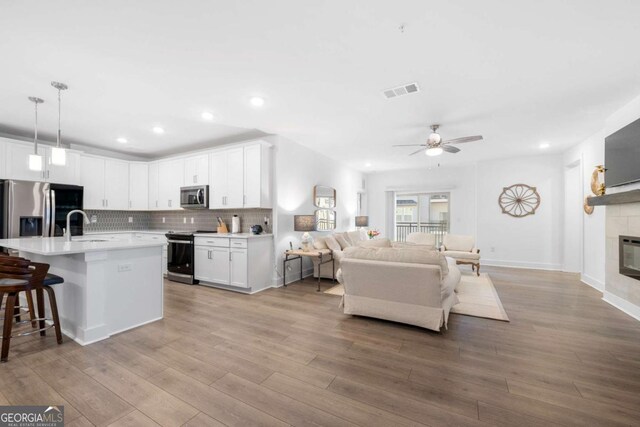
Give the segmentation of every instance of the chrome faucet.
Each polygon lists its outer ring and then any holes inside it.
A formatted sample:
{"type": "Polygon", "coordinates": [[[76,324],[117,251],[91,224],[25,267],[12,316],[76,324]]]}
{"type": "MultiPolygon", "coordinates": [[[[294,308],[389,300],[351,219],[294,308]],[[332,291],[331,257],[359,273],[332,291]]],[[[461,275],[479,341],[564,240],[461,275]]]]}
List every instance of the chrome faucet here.
{"type": "Polygon", "coordinates": [[[65,237],[68,242],[72,241],[72,237],[70,227],[70,220],[71,216],[75,213],[79,213],[83,215],[84,216],[85,224],[88,224],[87,225],[91,223],[88,217],[84,211],[80,210],[72,210],[67,214],[66,223],[66,228],[64,233],[65,237]]]}

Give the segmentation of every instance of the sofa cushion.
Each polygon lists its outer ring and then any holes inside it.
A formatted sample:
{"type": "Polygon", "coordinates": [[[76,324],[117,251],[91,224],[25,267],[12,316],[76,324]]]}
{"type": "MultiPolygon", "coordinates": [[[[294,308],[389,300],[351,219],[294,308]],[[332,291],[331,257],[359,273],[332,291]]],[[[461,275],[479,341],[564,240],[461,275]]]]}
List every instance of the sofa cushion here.
{"type": "Polygon", "coordinates": [[[474,248],[475,242],[473,236],[463,235],[456,235],[448,234],[443,237],[443,245],[445,248],[445,250],[459,251],[463,251],[470,252],[474,248]]]}
{"type": "Polygon", "coordinates": [[[326,243],[325,238],[319,238],[315,240],[313,244],[314,248],[319,250],[324,249],[328,249],[328,247],[326,243]]]}
{"type": "Polygon", "coordinates": [[[435,251],[431,251],[416,249],[400,249],[380,247],[349,247],[344,252],[344,257],[351,259],[359,259],[377,261],[423,264],[437,265],[441,267],[442,273],[445,276],[449,271],[446,259],[443,255],[435,251]]]}
{"type": "Polygon", "coordinates": [[[337,233],[333,235],[336,241],[337,241],[343,251],[345,249],[348,247],[352,246],[352,245],[346,234],[347,233],[337,233]]]}
{"type": "Polygon", "coordinates": [[[339,244],[335,238],[336,237],[331,236],[327,236],[324,240],[327,247],[329,249],[335,252],[338,252],[342,250],[341,246],[339,244]]]}
{"type": "Polygon", "coordinates": [[[415,232],[409,234],[406,238],[406,242],[416,244],[423,245],[427,245],[431,246],[435,248],[436,242],[436,237],[434,234],[419,232],[415,232]]]}
{"type": "Polygon", "coordinates": [[[368,240],[368,236],[360,230],[355,230],[357,231],[350,231],[346,233],[348,237],[348,239],[352,246],[356,246],[358,242],[368,240]]]}
{"type": "Polygon", "coordinates": [[[386,238],[381,238],[383,239],[374,239],[359,241],[353,246],[364,247],[385,247],[389,248],[392,246],[390,240],[386,238]]]}
{"type": "Polygon", "coordinates": [[[480,258],[480,254],[473,252],[454,251],[452,250],[445,250],[443,253],[444,256],[451,257],[456,259],[473,260],[479,260],[480,258]]]}
{"type": "Polygon", "coordinates": [[[449,273],[443,279],[441,283],[441,297],[443,301],[449,297],[455,290],[459,283],[461,278],[461,274],[460,271],[456,265],[455,260],[451,258],[447,258],[446,262],[447,261],[449,269],[449,273]]]}
{"type": "Polygon", "coordinates": [[[436,250],[435,245],[429,245],[413,243],[405,242],[392,242],[392,247],[397,248],[407,248],[411,249],[428,250],[432,251],[436,250]]]}

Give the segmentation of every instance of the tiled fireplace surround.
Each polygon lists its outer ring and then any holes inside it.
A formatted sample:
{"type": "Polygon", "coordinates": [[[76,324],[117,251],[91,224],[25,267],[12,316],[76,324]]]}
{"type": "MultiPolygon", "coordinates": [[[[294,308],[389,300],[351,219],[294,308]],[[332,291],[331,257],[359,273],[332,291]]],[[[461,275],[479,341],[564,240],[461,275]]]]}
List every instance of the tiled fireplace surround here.
{"type": "Polygon", "coordinates": [[[172,211],[122,211],[90,210],[86,211],[89,216],[95,215],[98,222],[85,226],[85,232],[143,230],[166,230],[179,231],[202,230],[215,230],[217,226],[216,218],[221,217],[231,232],[231,218],[237,214],[241,219],[242,232],[249,232],[252,225],[260,224],[267,232],[271,232],[272,216],[272,209],[240,209],[238,210],[194,210],[172,211]],[[264,220],[266,216],[269,226],[265,227],[264,220]],[[131,217],[132,222],[128,222],[131,217]]]}
{"type": "Polygon", "coordinates": [[[611,205],[606,207],[606,266],[604,299],[636,317],[640,316],[640,281],[619,273],[619,235],[640,236],[640,203],[629,203],[631,204],[611,205]]]}

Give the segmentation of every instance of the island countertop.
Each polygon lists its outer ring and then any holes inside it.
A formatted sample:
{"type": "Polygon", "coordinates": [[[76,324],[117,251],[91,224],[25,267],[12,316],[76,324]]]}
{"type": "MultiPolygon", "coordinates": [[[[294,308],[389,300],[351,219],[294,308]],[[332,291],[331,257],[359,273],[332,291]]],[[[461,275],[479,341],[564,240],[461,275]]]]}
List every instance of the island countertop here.
{"type": "Polygon", "coordinates": [[[129,239],[125,238],[116,240],[106,240],[102,241],[98,236],[76,236],[70,243],[63,237],[36,237],[5,239],[0,239],[0,247],[5,247],[23,252],[47,256],[54,256],[83,253],[130,249],[134,249],[160,246],[164,246],[166,243],[159,241],[152,241],[129,239]]]}

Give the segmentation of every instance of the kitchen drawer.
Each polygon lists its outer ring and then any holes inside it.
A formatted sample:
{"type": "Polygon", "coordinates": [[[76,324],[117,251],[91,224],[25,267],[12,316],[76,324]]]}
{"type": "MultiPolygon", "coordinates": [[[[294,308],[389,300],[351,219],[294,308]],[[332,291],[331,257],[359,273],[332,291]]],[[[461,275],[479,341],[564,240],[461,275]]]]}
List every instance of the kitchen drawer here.
{"type": "Polygon", "coordinates": [[[230,245],[229,238],[209,237],[198,237],[196,236],[194,240],[194,245],[204,246],[223,247],[228,248],[230,245]]]}
{"type": "Polygon", "coordinates": [[[230,247],[233,248],[247,248],[247,239],[237,239],[232,238],[231,240],[230,238],[230,247]]]}

